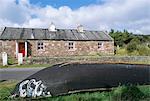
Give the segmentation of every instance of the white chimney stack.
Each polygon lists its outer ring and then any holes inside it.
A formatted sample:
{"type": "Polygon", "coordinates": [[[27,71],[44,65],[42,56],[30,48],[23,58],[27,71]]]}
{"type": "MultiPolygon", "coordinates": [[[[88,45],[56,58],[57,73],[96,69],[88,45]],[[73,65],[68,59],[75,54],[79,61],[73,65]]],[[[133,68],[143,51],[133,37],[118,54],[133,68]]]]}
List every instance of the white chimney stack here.
{"type": "Polygon", "coordinates": [[[77,31],[80,32],[84,32],[84,29],[82,25],[80,25],[77,27],[77,31]]]}
{"type": "Polygon", "coordinates": [[[49,31],[53,31],[53,32],[57,31],[55,26],[54,23],[51,23],[48,29],[49,31]]]}

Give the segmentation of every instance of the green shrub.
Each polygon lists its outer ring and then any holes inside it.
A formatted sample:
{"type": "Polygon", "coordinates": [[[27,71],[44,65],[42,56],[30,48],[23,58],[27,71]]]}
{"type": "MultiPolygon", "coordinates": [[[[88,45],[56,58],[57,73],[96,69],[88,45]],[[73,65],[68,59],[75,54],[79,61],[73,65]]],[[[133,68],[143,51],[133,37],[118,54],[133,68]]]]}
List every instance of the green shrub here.
{"type": "Polygon", "coordinates": [[[137,44],[135,43],[130,42],[127,46],[127,50],[129,54],[130,53],[137,49],[137,44]]]}
{"type": "Polygon", "coordinates": [[[148,56],[150,55],[150,48],[146,46],[142,45],[139,45],[137,51],[138,49],[139,55],[143,55],[148,56]]]}
{"type": "Polygon", "coordinates": [[[113,95],[112,97],[114,98],[112,98],[113,100],[114,101],[139,101],[143,99],[146,99],[148,97],[136,86],[122,86],[118,87],[118,88],[114,90],[113,95]]]}
{"type": "Polygon", "coordinates": [[[116,55],[127,55],[127,50],[124,48],[120,48],[116,50],[116,55]]]}
{"type": "Polygon", "coordinates": [[[135,86],[129,86],[125,87],[122,91],[121,98],[122,101],[127,101],[128,100],[132,101],[136,101],[140,99],[143,99],[144,98],[144,94],[135,86]]]}
{"type": "Polygon", "coordinates": [[[133,50],[135,51],[129,53],[128,51],[128,54],[130,56],[139,56],[139,52],[137,50],[133,50]]]}
{"type": "Polygon", "coordinates": [[[12,65],[15,64],[15,59],[13,58],[8,58],[8,65],[12,65]]]}

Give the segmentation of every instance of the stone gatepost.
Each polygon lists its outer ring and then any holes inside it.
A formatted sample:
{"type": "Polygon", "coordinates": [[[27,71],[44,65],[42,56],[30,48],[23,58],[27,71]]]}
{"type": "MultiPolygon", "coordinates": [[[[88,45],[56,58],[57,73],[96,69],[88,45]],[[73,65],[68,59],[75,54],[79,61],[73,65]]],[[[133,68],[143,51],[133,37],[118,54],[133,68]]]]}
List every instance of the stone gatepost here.
{"type": "Polygon", "coordinates": [[[24,64],[23,63],[23,54],[22,53],[18,53],[18,65],[24,64]]]}
{"type": "Polygon", "coordinates": [[[9,65],[8,64],[8,57],[6,52],[3,52],[2,55],[3,66],[9,65]]]}

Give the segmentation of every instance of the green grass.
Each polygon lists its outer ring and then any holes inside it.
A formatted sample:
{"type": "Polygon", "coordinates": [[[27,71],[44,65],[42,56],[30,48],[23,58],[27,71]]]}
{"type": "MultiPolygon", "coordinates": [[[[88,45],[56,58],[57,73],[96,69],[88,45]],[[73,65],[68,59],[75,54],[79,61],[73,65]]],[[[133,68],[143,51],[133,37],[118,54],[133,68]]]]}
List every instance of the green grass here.
{"type": "MultiPolygon", "coordinates": [[[[90,92],[76,93],[68,95],[54,97],[44,98],[32,99],[32,101],[150,101],[150,85],[143,85],[141,86],[120,86],[116,88],[115,88],[111,91],[100,91],[90,92]]],[[[19,98],[13,99],[9,98],[10,93],[14,88],[17,83],[17,81],[3,81],[5,82],[0,82],[0,101],[31,101],[31,99],[25,99],[19,98]]]]}
{"type": "Polygon", "coordinates": [[[17,82],[18,81],[14,81],[10,80],[12,81],[0,81],[0,101],[11,101],[9,97],[9,96],[11,93],[11,92],[14,88],[17,82]]]}
{"type": "Polygon", "coordinates": [[[20,68],[29,68],[36,67],[34,68],[41,67],[48,67],[52,65],[48,64],[24,64],[22,65],[12,65],[4,66],[0,65],[0,68],[17,68],[15,67],[20,68]]]}

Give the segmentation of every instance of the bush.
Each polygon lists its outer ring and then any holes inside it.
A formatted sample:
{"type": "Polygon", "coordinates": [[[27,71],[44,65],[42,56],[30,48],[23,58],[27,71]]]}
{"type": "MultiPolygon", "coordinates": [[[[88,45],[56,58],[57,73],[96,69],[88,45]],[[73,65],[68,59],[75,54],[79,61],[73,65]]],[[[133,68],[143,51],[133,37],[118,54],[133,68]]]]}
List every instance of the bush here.
{"type": "Polygon", "coordinates": [[[150,56],[150,48],[146,46],[142,45],[139,45],[137,51],[138,49],[139,55],[141,55],[150,56]]]}
{"type": "Polygon", "coordinates": [[[137,49],[137,44],[135,43],[130,42],[127,46],[127,51],[130,53],[137,49]]]}
{"type": "Polygon", "coordinates": [[[131,56],[139,56],[139,52],[136,50],[134,50],[134,51],[130,53],[128,51],[128,55],[131,56]]]}
{"type": "Polygon", "coordinates": [[[8,56],[8,65],[12,65],[15,64],[15,59],[13,58],[9,58],[8,56]]]}
{"type": "Polygon", "coordinates": [[[124,56],[122,55],[127,55],[127,50],[125,48],[121,48],[116,50],[116,55],[119,55],[124,56]]]}
{"type": "Polygon", "coordinates": [[[124,88],[121,95],[121,99],[124,101],[130,100],[131,101],[136,101],[140,99],[143,99],[145,97],[143,93],[135,86],[127,86],[126,88],[125,86],[125,90],[124,88]]]}
{"type": "Polygon", "coordinates": [[[138,87],[133,85],[134,86],[130,85],[132,86],[123,86],[119,87],[115,90],[114,90],[113,94],[112,98],[113,96],[112,100],[113,98],[113,101],[139,101],[148,97],[148,96],[145,95],[138,87]]]}

